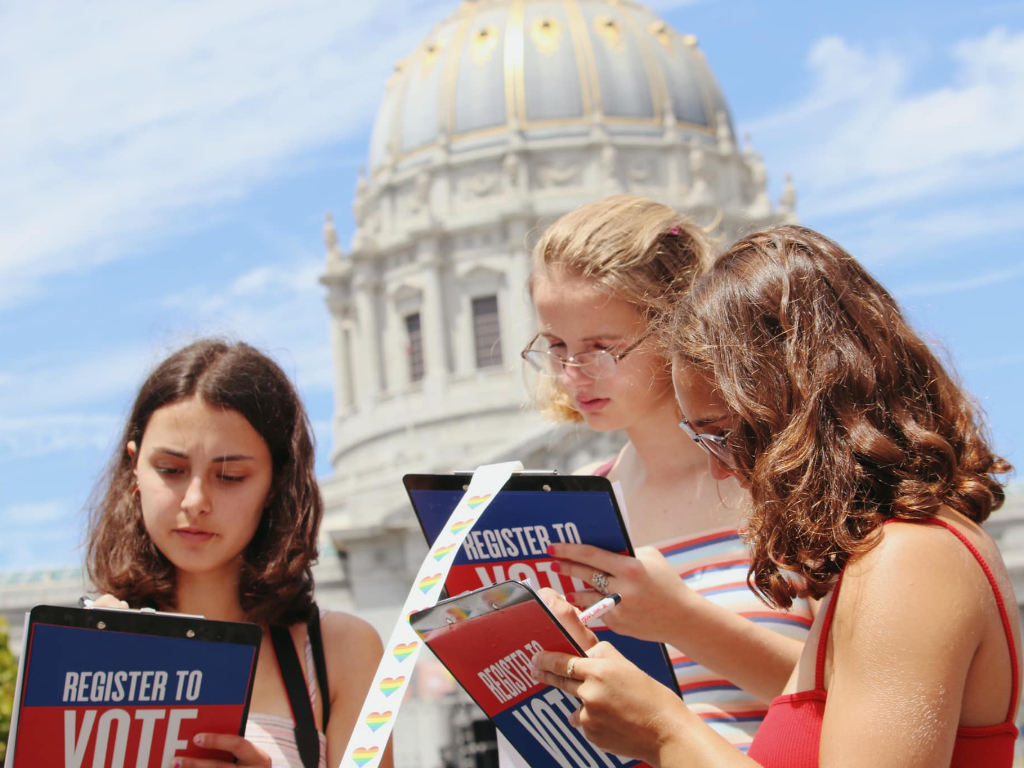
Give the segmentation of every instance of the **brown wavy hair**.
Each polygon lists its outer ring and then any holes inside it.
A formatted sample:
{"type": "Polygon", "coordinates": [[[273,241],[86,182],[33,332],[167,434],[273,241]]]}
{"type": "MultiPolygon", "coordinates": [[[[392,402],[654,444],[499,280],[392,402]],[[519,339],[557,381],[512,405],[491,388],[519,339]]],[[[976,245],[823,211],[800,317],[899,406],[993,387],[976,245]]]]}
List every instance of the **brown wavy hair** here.
{"type": "Polygon", "coordinates": [[[239,412],[265,440],[272,458],[272,481],[258,528],[242,555],[240,602],[251,621],[262,624],[289,624],[307,619],[313,604],[312,565],[317,556],[317,540],[323,505],[314,473],[314,443],[310,423],[300,399],[284,372],[273,360],[247,344],[205,338],[185,347],[164,360],[142,385],[107,473],[98,485],[89,509],[86,566],[95,587],[134,604],[173,609],[175,603],[176,569],[157,548],[146,531],[135,486],[134,463],[125,446],[132,440],[139,446],[151,415],[158,409],[196,395],[211,406],[239,412]]]}
{"type": "MultiPolygon", "coordinates": [[[[631,195],[618,195],[588,203],[563,216],[545,230],[532,252],[529,284],[531,291],[537,278],[557,269],[588,279],[611,296],[631,303],[642,313],[653,328],[669,315],[679,298],[685,294],[697,273],[709,265],[713,252],[705,231],[670,208],[649,198],[631,195]]],[[[534,402],[542,414],[553,420],[578,423],[584,420],[556,378],[539,377],[531,390],[534,402]]]]}
{"type": "Polygon", "coordinates": [[[675,314],[669,347],[677,362],[708,374],[737,422],[728,440],[740,468],[750,479],[753,505],[747,535],[751,555],[750,578],[760,594],[777,607],[790,607],[798,581],[815,598],[826,594],[849,559],[870,550],[879,541],[876,532],[887,519],[914,521],[932,518],[944,504],[979,523],[1002,504],[1005,491],[995,477],[1013,470],[1009,463],[992,452],[977,406],[907,323],[894,299],[858,262],[833,241],[807,228],[783,226],[749,235],[732,246],[694,286],[675,314]]]}

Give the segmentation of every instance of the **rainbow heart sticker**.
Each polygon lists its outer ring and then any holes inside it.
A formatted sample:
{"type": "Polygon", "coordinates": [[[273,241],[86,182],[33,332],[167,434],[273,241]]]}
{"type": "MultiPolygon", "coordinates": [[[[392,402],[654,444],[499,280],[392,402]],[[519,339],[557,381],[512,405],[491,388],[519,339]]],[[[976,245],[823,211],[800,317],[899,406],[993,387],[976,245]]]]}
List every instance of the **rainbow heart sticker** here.
{"type": "Polygon", "coordinates": [[[393,654],[398,661],[403,661],[415,652],[415,651],[418,646],[418,641],[414,641],[407,643],[397,644],[393,650],[393,654]]]}
{"type": "Polygon", "coordinates": [[[386,696],[390,696],[393,693],[401,688],[406,679],[403,675],[396,678],[386,678],[381,681],[380,685],[380,689],[386,696]]]}
{"type": "Polygon", "coordinates": [[[457,522],[452,526],[451,531],[453,533],[458,533],[472,525],[474,521],[470,519],[465,521],[457,522]]]}
{"type": "Polygon", "coordinates": [[[486,495],[472,497],[467,500],[467,504],[472,510],[488,501],[491,497],[491,494],[484,494],[486,495]]]}
{"type": "Polygon", "coordinates": [[[366,719],[366,723],[374,732],[388,722],[389,722],[393,715],[392,711],[386,711],[384,712],[372,712],[366,719]]]}
{"type": "Polygon", "coordinates": [[[352,756],[354,761],[358,766],[362,766],[371,761],[377,754],[379,750],[379,747],[375,746],[368,748],[358,748],[353,751],[352,756]]]}
{"type": "Polygon", "coordinates": [[[418,586],[423,593],[427,593],[439,583],[442,581],[442,575],[439,573],[432,576],[425,577],[419,582],[418,586]]]}
{"type": "Polygon", "coordinates": [[[433,556],[436,561],[439,561],[452,552],[456,547],[455,543],[447,546],[438,548],[433,552],[433,556]]]}

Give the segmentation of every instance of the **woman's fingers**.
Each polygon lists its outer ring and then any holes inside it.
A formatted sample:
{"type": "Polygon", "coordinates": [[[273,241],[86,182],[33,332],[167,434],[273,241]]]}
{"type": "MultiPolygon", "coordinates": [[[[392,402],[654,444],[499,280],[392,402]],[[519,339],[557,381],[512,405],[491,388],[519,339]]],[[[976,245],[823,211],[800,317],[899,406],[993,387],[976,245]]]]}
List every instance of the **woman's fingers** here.
{"type": "MultiPolygon", "coordinates": [[[[548,554],[552,555],[560,560],[571,561],[592,573],[596,570],[611,574],[618,573],[624,564],[632,560],[631,556],[618,554],[591,545],[559,543],[548,546],[548,554]]],[[[584,579],[589,583],[589,577],[584,579]]],[[[559,562],[560,566],[566,564],[559,562]]]]}
{"type": "Polygon", "coordinates": [[[593,590],[587,590],[583,591],[566,593],[565,598],[571,605],[580,610],[584,610],[604,598],[605,596],[593,590]]]}
{"type": "Polygon", "coordinates": [[[537,653],[533,658],[532,674],[534,679],[543,684],[553,686],[577,698],[584,674],[580,667],[587,662],[586,658],[563,653],[542,651],[537,653]],[[572,677],[567,676],[571,670],[572,677]]]}
{"type": "Polygon", "coordinates": [[[111,608],[128,609],[129,607],[128,603],[115,597],[113,594],[104,594],[93,602],[92,607],[103,608],[111,608]]]}
{"type": "Polygon", "coordinates": [[[542,588],[539,593],[544,602],[573,639],[582,649],[587,650],[598,642],[595,634],[580,622],[578,610],[570,604],[565,598],[555,591],[549,588],[542,588]]]}
{"type": "Polygon", "coordinates": [[[240,764],[232,762],[202,758],[197,758],[179,757],[170,761],[168,768],[238,768],[240,764]]]}
{"type": "Polygon", "coordinates": [[[231,734],[199,733],[193,739],[194,743],[204,749],[221,751],[233,755],[235,760],[231,762],[206,758],[178,757],[171,761],[171,768],[223,768],[227,766],[244,766],[248,768],[271,768],[272,762],[270,756],[241,736],[231,734]]]}

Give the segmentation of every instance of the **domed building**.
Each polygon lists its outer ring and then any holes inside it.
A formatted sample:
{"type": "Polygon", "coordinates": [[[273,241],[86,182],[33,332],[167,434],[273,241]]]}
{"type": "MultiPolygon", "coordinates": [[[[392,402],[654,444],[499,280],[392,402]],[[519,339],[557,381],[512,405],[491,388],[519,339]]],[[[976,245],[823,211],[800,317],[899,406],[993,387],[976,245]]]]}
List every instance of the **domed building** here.
{"type": "Polygon", "coordinates": [[[728,105],[693,35],[681,35],[643,6],[628,0],[467,0],[402,61],[387,83],[370,142],[367,172],[359,178],[353,210],[356,228],[349,253],[342,253],[329,221],[325,233],[328,250],[325,273],[332,327],[336,411],[333,423],[332,477],[323,482],[331,527],[339,544],[412,526],[400,481],[402,473],[471,469],[482,463],[515,458],[533,467],[569,468],[599,449],[607,455],[614,445],[578,430],[557,430],[528,411],[518,352],[533,334],[534,322],[526,293],[529,246],[545,224],[583,203],[615,193],[634,193],[656,198],[710,227],[727,243],[743,230],[794,218],[791,188],[776,208],[768,201],[765,168],[758,153],[738,146],[728,105]]]}
{"type": "Polygon", "coordinates": [[[775,207],[769,201],[762,157],[737,143],[730,109],[694,36],[679,34],[643,5],[629,0],[467,0],[396,67],[388,80],[372,133],[366,170],[358,179],[353,210],[356,227],[349,251],[342,253],[330,218],[325,225],[326,265],[322,278],[331,315],[336,409],[333,422],[332,475],[321,482],[328,512],[325,528],[343,559],[343,603],[370,619],[386,637],[426,549],[400,480],[406,472],[445,472],[516,458],[528,467],[566,470],[617,451],[626,438],[551,425],[529,409],[519,353],[536,328],[526,289],[530,247],[545,225],[583,203],[617,193],[645,194],[685,213],[729,243],[743,230],[795,219],[792,184],[775,207]]]}

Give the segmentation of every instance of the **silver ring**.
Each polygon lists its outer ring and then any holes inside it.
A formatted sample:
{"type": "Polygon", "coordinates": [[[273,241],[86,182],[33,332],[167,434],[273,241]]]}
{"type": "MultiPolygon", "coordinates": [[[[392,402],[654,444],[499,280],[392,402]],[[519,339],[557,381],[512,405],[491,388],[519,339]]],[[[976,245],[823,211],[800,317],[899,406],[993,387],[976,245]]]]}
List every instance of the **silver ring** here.
{"type": "Polygon", "coordinates": [[[571,679],[575,679],[574,674],[575,665],[577,660],[576,657],[572,657],[568,663],[566,677],[571,679]]]}
{"type": "Polygon", "coordinates": [[[609,594],[608,585],[609,574],[599,571],[595,571],[591,579],[591,583],[598,592],[606,596],[609,594]]]}

